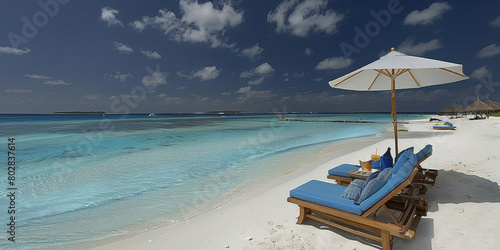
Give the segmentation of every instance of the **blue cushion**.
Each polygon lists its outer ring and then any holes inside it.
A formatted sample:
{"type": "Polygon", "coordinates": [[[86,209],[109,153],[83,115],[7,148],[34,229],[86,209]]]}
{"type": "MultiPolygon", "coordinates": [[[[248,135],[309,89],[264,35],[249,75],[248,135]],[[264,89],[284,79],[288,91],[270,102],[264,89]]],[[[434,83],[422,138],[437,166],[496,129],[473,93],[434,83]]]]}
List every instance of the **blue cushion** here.
{"type": "Polygon", "coordinates": [[[404,163],[402,165],[397,173],[394,174],[402,177],[400,178],[406,179],[410,176],[417,162],[416,158],[417,159],[416,155],[413,154],[409,156],[408,160],[404,163]]]}
{"type": "Polygon", "coordinates": [[[380,171],[375,171],[377,172],[374,172],[371,174],[370,175],[366,180],[365,185],[366,186],[368,182],[369,182],[373,179],[377,178],[380,173],[380,171]]]}
{"type": "Polygon", "coordinates": [[[393,167],[392,172],[393,174],[397,173],[402,165],[407,161],[409,156],[411,155],[415,155],[413,153],[414,148],[413,147],[409,147],[411,148],[406,149],[398,154],[396,158],[396,161],[393,167]]]}
{"type": "Polygon", "coordinates": [[[396,163],[401,155],[403,155],[406,151],[410,150],[414,150],[413,147],[409,147],[411,148],[408,148],[398,153],[394,159],[394,163],[396,163]]]}
{"type": "Polygon", "coordinates": [[[343,164],[329,170],[328,173],[330,175],[346,177],[352,177],[347,174],[347,173],[352,170],[356,170],[360,168],[360,166],[358,165],[347,164],[343,164]]]}
{"type": "Polygon", "coordinates": [[[330,183],[314,180],[312,180],[290,191],[290,196],[298,199],[321,205],[339,210],[353,214],[360,215],[364,212],[358,205],[354,204],[353,200],[345,199],[341,197],[346,188],[346,187],[330,183]]]}
{"type": "Polygon", "coordinates": [[[360,204],[366,199],[382,188],[387,182],[388,178],[391,174],[391,170],[392,169],[388,168],[384,170],[377,172],[371,175],[370,176],[367,180],[365,186],[362,191],[359,197],[355,200],[355,204],[360,204]],[[369,178],[375,175],[376,173],[376,178],[369,178]]]}
{"type": "MultiPolygon", "coordinates": [[[[397,187],[402,184],[406,180],[407,180],[411,173],[411,170],[407,176],[401,174],[406,171],[404,171],[400,174],[396,175],[391,170],[392,174],[386,179],[387,183],[377,192],[372,195],[359,204],[359,208],[364,211],[368,210],[370,208],[381,199],[385,197],[397,187]]],[[[409,165],[412,171],[417,162],[416,159],[416,155],[411,154],[408,158],[405,168],[409,165]]]]}
{"type": "Polygon", "coordinates": [[[387,168],[385,169],[379,172],[381,173],[377,176],[377,179],[381,180],[385,180],[389,178],[392,173],[392,168],[387,168]]]}
{"type": "Polygon", "coordinates": [[[416,154],[417,158],[417,162],[420,162],[424,156],[425,156],[430,153],[432,153],[432,145],[426,145],[425,147],[416,154]]]}
{"type": "Polygon", "coordinates": [[[365,184],[365,181],[360,179],[354,179],[345,190],[342,196],[344,198],[352,200],[356,200],[360,195],[363,188],[365,184]]]}

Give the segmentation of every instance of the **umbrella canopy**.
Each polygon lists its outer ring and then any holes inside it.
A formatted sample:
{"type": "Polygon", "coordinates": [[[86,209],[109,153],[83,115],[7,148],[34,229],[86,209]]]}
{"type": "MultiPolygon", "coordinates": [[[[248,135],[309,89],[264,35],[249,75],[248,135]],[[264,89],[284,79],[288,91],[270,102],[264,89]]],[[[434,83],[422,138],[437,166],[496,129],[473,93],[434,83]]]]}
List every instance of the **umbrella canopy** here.
{"type": "Polygon", "coordinates": [[[331,87],[349,90],[364,91],[370,91],[391,90],[391,97],[392,115],[394,127],[395,143],[396,153],[398,152],[397,133],[397,123],[395,93],[395,89],[406,89],[423,87],[454,82],[467,79],[469,78],[462,73],[462,65],[458,64],[407,55],[396,51],[393,49],[389,53],[378,60],[348,74],[329,82],[331,87]]]}
{"type": "Polygon", "coordinates": [[[499,111],[500,109],[500,103],[498,103],[494,101],[493,101],[488,98],[488,99],[483,102],[494,109],[494,111],[499,111]]]}
{"type": "Polygon", "coordinates": [[[490,106],[483,102],[478,98],[477,99],[474,103],[473,103],[467,107],[466,107],[465,111],[468,112],[485,112],[494,111],[494,108],[490,107],[490,106]]]}

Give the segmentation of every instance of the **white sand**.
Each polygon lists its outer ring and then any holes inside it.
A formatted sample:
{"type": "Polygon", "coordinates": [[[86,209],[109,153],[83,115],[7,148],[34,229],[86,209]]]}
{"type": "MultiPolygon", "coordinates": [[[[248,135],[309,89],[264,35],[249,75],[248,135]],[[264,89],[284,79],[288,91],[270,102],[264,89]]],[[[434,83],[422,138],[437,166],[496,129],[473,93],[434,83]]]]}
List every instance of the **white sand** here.
{"type": "MultiPolygon", "coordinates": [[[[428,189],[426,197],[429,202],[429,211],[427,216],[422,218],[414,239],[410,241],[397,238],[394,241],[394,249],[498,249],[500,238],[496,235],[500,226],[500,169],[498,156],[500,151],[500,118],[473,121],[461,119],[451,121],[459,128],[455,131],[432,131],[432,123],[427,121],[415,121],[404,125],[409,131],[400,133],[399,150],[414,146],[416,152],[428,144],[433,145],[433,155],[422,163],[423,168],[440,169],[436,185],[428,189]]],[[[326,162],[318,158],[319,166],[307,166],[249,192],[245,192],[228,203],[204,214],[174,225],[146,232],[139,235],[98,247],[97,249],[359,249],[379,249],[380,247],[357,236],[316,223],[310,220],[301,225],[295,224],[299,212],[297,205],[285,202],[290,190],[312,179],[331,181],[326,178],[328,169],[343,163],[355,163],[360,159],[368,158],[377,147],[381,152],[388,147],[393,147],[394,141],[391,132],[384,138],[372,145],[360,144],[356,152],[348,153],[340,150],[336,153],[337,157],[326,162]]]]}

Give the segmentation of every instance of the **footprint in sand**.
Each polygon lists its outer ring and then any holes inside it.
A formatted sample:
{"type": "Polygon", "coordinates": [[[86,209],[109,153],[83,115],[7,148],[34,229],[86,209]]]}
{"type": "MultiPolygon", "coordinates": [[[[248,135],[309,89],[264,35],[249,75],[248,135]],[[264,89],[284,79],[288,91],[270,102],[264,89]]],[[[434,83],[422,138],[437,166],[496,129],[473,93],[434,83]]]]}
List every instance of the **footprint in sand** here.
{"type": "Polygon", "coordinates": [[[276,228],[279,229],[284,229],[286,228],[282,225],[277,225],[276,228]]]}

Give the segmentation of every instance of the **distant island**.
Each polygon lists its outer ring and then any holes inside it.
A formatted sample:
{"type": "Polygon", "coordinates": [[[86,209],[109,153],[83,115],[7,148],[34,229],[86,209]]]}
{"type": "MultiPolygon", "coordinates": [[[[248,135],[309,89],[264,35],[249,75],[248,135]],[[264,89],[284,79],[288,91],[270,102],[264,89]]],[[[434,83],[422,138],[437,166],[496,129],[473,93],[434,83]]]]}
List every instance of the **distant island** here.
{"type": "Polygon", "coordinates": [[[240,114],[245,113],[247,112],[239,111],[207,111],[209,112],[205,112],[205,114],[240,114]]]}
{"type": "Polygon", "coordinates": [[[53,112],[53,114],[66,115],[100,115],[105,116],[106,114],[106,112],[100,111],[56,111],[58,112],[53,112]]]}

